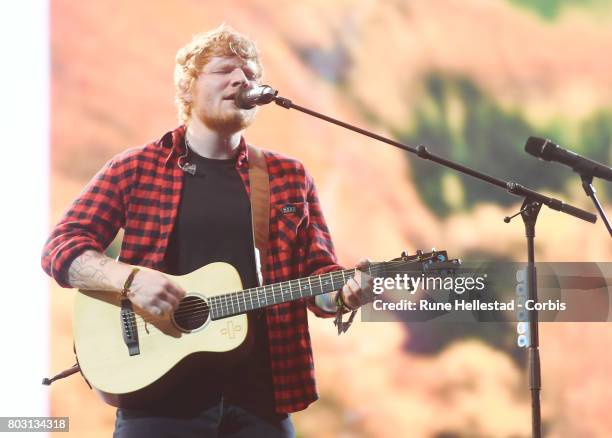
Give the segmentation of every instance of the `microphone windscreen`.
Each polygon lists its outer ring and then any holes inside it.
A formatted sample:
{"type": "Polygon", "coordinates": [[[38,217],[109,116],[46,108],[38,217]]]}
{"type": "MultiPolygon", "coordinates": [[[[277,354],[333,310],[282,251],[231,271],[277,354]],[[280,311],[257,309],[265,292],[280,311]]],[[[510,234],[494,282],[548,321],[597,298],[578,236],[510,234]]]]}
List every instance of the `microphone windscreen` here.
{"type": "Polygon", "coordinates": [[[543,151],[544,147],[547,143],[547,140],[542,138],[530,136],[527,141],[525,145],[525,151],[530,154],[536,157],[541,158],[543,151]]]}
{"type": "Polygon", "coordinates": [[[248,89],[243,88],[239,89],[234,98],[234,101],[237,107],[243,109],[251,109],[255,107],[255,104],[249,101],[248,96],[248,92],[252,89],[248,89]]]}

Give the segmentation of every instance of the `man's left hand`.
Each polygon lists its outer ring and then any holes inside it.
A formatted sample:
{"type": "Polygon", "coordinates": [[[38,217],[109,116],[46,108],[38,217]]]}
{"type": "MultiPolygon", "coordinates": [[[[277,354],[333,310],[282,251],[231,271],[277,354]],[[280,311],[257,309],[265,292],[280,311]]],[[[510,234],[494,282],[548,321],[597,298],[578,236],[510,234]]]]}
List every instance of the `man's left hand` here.
{"type": "Polygon", "coordinates": [[[354,278],[349,279],[339,292],[345,305],[352,310],[355,310],[361,306],[371,301],[373,297],[372,288],[373,290],[373,280],[371,276],[364,272],[370,265],[370,261],[367,259],[360,259],[356,266],[357,270],[354,278]]]}

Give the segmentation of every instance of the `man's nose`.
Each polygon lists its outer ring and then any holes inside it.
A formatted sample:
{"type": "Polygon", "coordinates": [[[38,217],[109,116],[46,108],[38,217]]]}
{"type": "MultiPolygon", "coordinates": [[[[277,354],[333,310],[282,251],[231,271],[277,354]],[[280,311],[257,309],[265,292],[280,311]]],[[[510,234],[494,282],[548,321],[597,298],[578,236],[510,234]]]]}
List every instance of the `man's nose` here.
{"type": "Polygon", "coordinates": [[[231,85],[236,87],[247,86],[248,82],[248,78],[246,76],[244,72],[241,68],[237,68],[232,72],[231,81],[231,85]]]}

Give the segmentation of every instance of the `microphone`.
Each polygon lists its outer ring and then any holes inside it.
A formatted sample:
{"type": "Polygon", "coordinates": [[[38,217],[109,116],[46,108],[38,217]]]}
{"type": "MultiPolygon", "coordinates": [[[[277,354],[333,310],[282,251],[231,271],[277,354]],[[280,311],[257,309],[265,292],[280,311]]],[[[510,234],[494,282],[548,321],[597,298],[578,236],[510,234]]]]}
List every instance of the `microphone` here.
{"type": "Polygon", "coordinates": [[[581,156],[573,152],[561,148],[556,144],[549,140],[536,137],[529,137],[525,145],[525,151],[530,154],[543,160],[550,161],[555,161],[570,167],[576,172],[582,175],[593,176],[612,181],[612,168],[608,166],[581,156]]]}
{"type": "Polygon", "coordinates": [[[235,96],[234,101],[237,106],[242,109],[251,109],[258,105],[263,105],[272,102],[278,93],[278,91],[266,85],[261,85],[250,88],[240,88],[235,96]]]}

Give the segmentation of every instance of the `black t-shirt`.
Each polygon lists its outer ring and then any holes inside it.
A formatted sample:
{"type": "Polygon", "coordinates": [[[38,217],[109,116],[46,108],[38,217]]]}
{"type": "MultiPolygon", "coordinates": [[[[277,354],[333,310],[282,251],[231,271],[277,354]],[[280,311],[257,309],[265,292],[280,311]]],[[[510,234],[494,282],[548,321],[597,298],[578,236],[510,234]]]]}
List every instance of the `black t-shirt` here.
{"type": "MultiPolygon", "coordinates": [[[[211,262],[225,262],[234,266],[239,272],[244,289],[257,286],[257,280],[255,266],[250,202],[242,180],[235,166],[235,159],[222,160],[208,159],[190,151],[188,161],[196,166],[195,176],[185,171],[180,205],[165,257],[167,273],[178,275],[187,274],[211,262]]],[[[249,328],[254,339],[253,347],[246,358],[235,365],[232,369],[210,375],[191,376],[177,394],[181,394],[181,399],[197,401],[202,398],[218,398],[222,396],[233,403],[264,412],[274,410],[273,393],[270,370],[269,349],[265,315],[263,310],[249,312],[249,328]],[[196,385],[193,381],[194,377],[198,380],[196,385]]]]}

